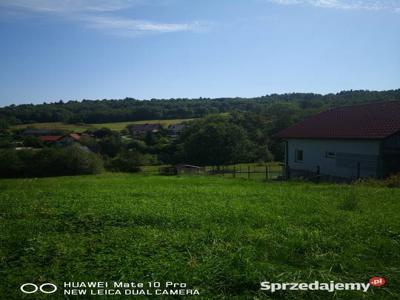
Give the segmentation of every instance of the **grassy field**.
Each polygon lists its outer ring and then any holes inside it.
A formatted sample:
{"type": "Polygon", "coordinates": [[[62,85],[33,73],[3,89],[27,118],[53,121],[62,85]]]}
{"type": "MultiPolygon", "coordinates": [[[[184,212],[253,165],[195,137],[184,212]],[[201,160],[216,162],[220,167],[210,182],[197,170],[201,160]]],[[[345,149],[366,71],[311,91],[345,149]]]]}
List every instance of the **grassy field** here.
{"type": "MultiPolygon", "coordinates": [[[[400,200],[400,189],[379,188],[359,185],[312,184],[308,183],[282,182],[263,183],[249,180],[194,176],[170,177],[121,174],[100,174],[102,175],[35,179],[0,179],[1,265],[1,284],[0,299],[73,299],[78,297],[65,298],[58,292],[50,296],[40,294],[22,295],[18,289],[25,282],[51,282],[60,284],[64,281],[164,281],[186,282],[190,288],[198,288],[203,299],[398,299],[400,295],[400,200]],[[383,276],[388,283],[382,288],[371,287],[368,292],[342,291],[334,293],[322,292],[291,291],[271,293],[259,291],[260,281],[283,282],[311,282],[315,281],[366,282],[373,276],[383,276]]],[[[104,295],[94,299],[106,299],[104,295]]]]}
{"type": "Polygon", "coordinates": [[[194,119],[172,119],[170,120],[151,120],[139,121],[121,122],[109,123],[87,124],[68,124],[59,122],[45,123],[37,123],[16,125],[12,126],[12,129],[23,129],[29,127],[33,128],[46,129],[54,129],[70,131],[77,132],[82,132],[91,129],[101,128],[104,127],[109,128],[113,130],[119,131],[126,128],[127,125],[134,124],[143,124],[147,123],[149,124],[158,123],[164,126],[181,123],[185,121],[189,121],[194,119]]]}

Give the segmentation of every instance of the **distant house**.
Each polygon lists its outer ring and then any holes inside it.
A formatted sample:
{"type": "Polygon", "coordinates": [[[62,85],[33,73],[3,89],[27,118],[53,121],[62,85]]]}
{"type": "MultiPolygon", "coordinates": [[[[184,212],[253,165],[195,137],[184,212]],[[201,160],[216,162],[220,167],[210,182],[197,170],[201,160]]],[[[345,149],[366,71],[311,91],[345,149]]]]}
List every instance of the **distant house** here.
{"type": "Polygon", "coordinates": [[[161,126],[160,124],[151,124],[145,123],[147,124],[133,124],[128,126],[129,131],[135,136],[143,136],[147,134],[148,133],[154,133],[160,131],[162,127],[161,126]]]}
{"type": "Polygon", "coordinates": [[[168,127],[168,131],[170,136],[173,137],[177,137],[186,127],[186,125],[184,124],[173,124],[169,126],[168,127]]]}
{"type": "Polygon", "coordinates": [[[75,133],[71,133],[73,134],[63,135],[56,135],[54,136],[50,135],[40,136],[38,137],[42,142],[50,144],[55,143],[59,144],[60,145],[64,145],[71,144],[71,143],[79,141],[81,137],[81,134],[75,133]]]}
{"type": "Polygon", "coordinates": [[[82,135],[79,133],[71,133],[70,135],[69,133],[69,138],[70,136],[73,140],[78,141],[80,140],[82,135]]]}
{"type": "Polygon", "coordinates": [[[38,139],[45,143],[54,143],[62,139],[64,137],[60,135],[54,135],[56,136],[50,135],[43,135],[45,136],[41,136],[37,137],[40,138],[38,139]]]}
{"type": "Polygon", "coordinates": [[[317,175],[324,177],[352,179],[363,177],[375,177],[380,178],[385,177],[392,173],[400,172],[400,101],[382,102],[335,108],[310,117],[278,133],[276,137],[285,140],[285,155],[286,177],[317,175]]]}

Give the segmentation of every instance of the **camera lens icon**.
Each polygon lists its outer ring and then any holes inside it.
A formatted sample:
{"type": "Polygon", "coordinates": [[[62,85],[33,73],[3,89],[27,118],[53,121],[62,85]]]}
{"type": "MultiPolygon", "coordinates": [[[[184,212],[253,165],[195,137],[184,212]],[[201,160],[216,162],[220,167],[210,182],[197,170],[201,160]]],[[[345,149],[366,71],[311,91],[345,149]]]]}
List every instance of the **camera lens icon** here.
{"type": "Polygon", "coordinates": [[[42,293],[47,294],[51,294],[57,291],[57,287],[55,284],[49,283],[44,283],[40,285],[37,285],[33,283],[25,283],[20,286],[20,289],[23,293],[27,294],[31,294],[35,293],[39,291],[42,293]]]}

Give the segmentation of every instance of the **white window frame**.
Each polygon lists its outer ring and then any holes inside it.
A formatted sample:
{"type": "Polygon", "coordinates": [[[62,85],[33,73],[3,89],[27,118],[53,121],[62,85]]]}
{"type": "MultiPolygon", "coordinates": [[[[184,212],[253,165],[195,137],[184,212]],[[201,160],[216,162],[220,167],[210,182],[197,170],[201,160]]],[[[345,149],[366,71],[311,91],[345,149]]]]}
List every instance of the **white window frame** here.
{"type": "Polygon", "coordinates": [[[325,152],[325,157],[331,159],[336,159],[336,152],[328,151],[325,152]]]}
{"type": "Polygon", "coordinates": [[[303,163],[304,161],[304,153],[303,149],[295,149],[295,155],[294,159],[296,163],[303,163]],[[298,160],[298,153],[300,153],[301,151],[301,159],[302,157],[301,161],[299,158],[298,160]]]}

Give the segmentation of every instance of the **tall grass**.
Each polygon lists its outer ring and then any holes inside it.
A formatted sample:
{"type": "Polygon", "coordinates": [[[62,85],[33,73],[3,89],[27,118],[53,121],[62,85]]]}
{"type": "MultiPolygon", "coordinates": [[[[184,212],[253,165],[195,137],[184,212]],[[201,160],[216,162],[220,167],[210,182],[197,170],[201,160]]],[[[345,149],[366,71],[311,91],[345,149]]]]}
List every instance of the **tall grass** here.
{"type": "MultiPolygon", "coordinates": [[[[0,180],[1,240],[1,299],[24,299],[18,289],[20,284],[26,282],[52,282],[59,284],[64,281],[170,281],[185,282],[191,287],[199,288],[203,299],[395,299],[400,297],[400,255],[399,251],[400,223],[398,216],[400,208],[400,190],[380,187],[300,183],[265,183],[208,176],[178,177],[146,176],[114,173],[89,176],[12,180],[0,180]],[[331,294],[321,291],[292,291],[271,293],[259,291],[259,281],[292,282],[334,281],[343,282],[366,282],[373,276],[384,276],[388,284],[381,288],[372,288],[368,293],[344,291],[331,294]]],[[[47,295],[38,295],[25,299],[50,299],[47,295]]],[[[51,299],[66,299],[59,293],[51,295],[51,299]]],[[[100,296],[95,299],[106,299],[100,296]]]]}

